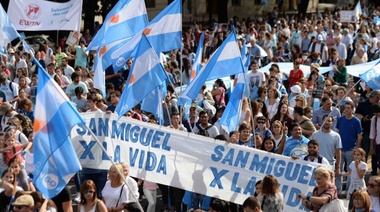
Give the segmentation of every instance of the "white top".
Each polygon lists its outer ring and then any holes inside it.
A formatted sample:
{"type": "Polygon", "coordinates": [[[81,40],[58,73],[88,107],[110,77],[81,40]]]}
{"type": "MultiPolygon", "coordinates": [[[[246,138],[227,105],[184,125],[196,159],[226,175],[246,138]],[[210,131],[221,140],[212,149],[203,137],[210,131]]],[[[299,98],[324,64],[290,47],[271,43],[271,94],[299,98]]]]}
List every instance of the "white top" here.
{"type": "Polygon", "coordinates": [[[118,201],[118,206],[122,205],[124,203],[128,203],[132,201],[129,198],[129,194],[128,187],[125,185],[124,184],[119,186],[115,188],[111,187],[111,181],[107,181],[102,191],[102,195],[105,202],[106,207],[109,208],[113,207],[117,207],[117,203],[118,201]],[[121,189],[123,188],[122,193],[121,194],[121,189]],[[119,198],[120,196],[120,200],[119,198]]]}
{"type": "Polygon", "coordinates": [[[374,211],[379,212],[380,210],[380,206],[379,197],[375,197],[371,196],[370,197],[371,206],[374,211]]]}
{"type": "Polygon", "coordinates": [[[377,118],[377,120],[376,120],[376,116],[373,116],[371,119],[370,136],[369,138],[371,139],[375,139],[376,137],[376,144],[380,144],[380,122],[380,118],[377,118]],[[376,125],[376,130],[375,127],[375,119],[377,122],[376,125]],[[378,134],[379,136],[377,136],[378,134]]]}
{"type": "Polygon", "coordinates": [[[25,160],[25,170],[26,170],[28,174],[33,174],[34,170],[34,161],[33,157],[34,159],[34,154],[32,153],[28,150],[27,150],[24,156],[25,160]]]}
{"type": "MultiPolygon", "coordinates": [[[[207,130],[207,131],[209,135],[210,138],[215,138],[218,134],[219,136],[219,132],[217,128],[218,127],[213,126],[211,127],[207,130]]],[[[195,124],[192,130],[193,133],[198,134],[199,132],[199,130],[196,124],[195,124]]],[[[205,128],[202,127],[200,123],[199,126],[200,127],[204,130],[205,128]]],[[[211,125],[210,123],[209,126],[211,125]]]]}
{"type": "Polygon", "coordinates": [[[92,210],[85,210],[85,206],[84,205],[80,205],[79,212],[96,212],[96,209],[97,203],[90,209],[92,210]]]}
{"type": "Polygon", "coordinates": [[[129,176],[127,176],[126,179],[127,183],[129,187],[132,191],[132,193],[129,193],[129,197],[128,197],[130,200],[135,202],[138,201],[139,197],[138,185],[136,181],[137,180],[135,180],[129,176]]]}
{"type": "MultiPolygon", "coordinates": [[[[366,188],[364,177],[363,178],[359,178],[358,171],[355,166],[355,161],[352,161],[349,167],[351,171],[351,176],[350,174],[351,181],[350,186],[348,190],[348,194],[352,194],[354,190],[365,190],[366,188]]],[[[361,161],[358,165],[358,169],[367,171],[367,165],[366,163],[361,161]]]]}
{"type": "Polygon", "coordinates": [[[258,70],[256,73],[254,73],[251,71],[249,72],[247,76],[249,80],[249,83],[250,87],[256,86],[257,87],[261,87],[264,81],[265,81],[265,77],[264,73],[258,70]]]}

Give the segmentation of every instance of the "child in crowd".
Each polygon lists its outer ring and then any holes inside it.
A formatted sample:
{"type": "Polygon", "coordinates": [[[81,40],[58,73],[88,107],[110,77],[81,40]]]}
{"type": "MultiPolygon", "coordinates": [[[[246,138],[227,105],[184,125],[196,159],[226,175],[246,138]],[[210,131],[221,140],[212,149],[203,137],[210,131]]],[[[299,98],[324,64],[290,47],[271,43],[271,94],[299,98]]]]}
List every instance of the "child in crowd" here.
{"type": "Polygon", "coordinates": [[[82,87],[77,87],[76,89],[75,87],[75,92],[76,96],[72,98],[72,100],[76,105],[77,108],[79,112],[86,111],[88,108],[87,104],[87,100],[83,95],[84,90],[83,89],[82,87]]]}

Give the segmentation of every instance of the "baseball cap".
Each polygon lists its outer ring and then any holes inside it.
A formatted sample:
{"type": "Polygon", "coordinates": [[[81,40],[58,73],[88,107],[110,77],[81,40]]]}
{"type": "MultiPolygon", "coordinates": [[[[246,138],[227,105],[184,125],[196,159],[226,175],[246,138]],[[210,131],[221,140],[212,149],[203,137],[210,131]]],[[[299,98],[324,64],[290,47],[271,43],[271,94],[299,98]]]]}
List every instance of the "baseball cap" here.
{"type": "Polygon", "coordinates": [[[22,195],[18,197],[13,204],[15,206],[26,206],[33,207],[34,205],[34,201],[32,196],[30,195],[22,195]]]}
{"type": "Polygon", "coordinates": [[[319,41],[323,41],[323,36],[322,35],[318,35],[317,40],[319,41]]]}

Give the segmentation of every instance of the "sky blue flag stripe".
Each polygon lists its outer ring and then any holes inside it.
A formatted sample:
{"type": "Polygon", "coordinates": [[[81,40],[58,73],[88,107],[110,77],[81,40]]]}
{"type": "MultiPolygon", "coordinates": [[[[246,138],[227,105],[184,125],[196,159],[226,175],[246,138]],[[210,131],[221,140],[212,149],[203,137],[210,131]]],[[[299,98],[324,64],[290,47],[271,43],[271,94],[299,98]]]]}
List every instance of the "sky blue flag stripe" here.
{"type": "Polygon", "coordinates": [[[182,0],[175,0],[170,4],[153,19],[143,30],[138,33],[127,43],[126,43],[121,47],[116,50],[112,50],[111,60],[114,70],[118,70],[125,65],[126,60],[131,57],[134,57],[136,53],[136,49],[135,47],[140,39],[141,35],[145,33],[148,39],[153,47],[157,53],[169,51],[175,49],[181,48],[182,42],[182,21],[178,22],[177,18],[181,19],[182,15],[182,0]],[[180,15],[177,17],[170,17],[170,15],[180,15]]]}
{"type": "Polygon", "coordinates": [[[162,100],[166,97],[167,93],[166,88],[166,82],[164,81],[161,85],[157,86],[154,90],[143,99],[141,107],[142,110],[154,114],[159,123],[163,123],[164,122],[163,113],[163,107],[162,100]]]}
{"type": "Polygon", "coordinates": [[[380,89],[380,62],[378,62],[374,67],[369,70],[361,75],[360,76],[361,79],[366,82],[367,86],[375,90],[380,89]]]}
{"type": "Polygon", "coordinates": [[[115,110],[118,114],[119,118],[139,103],[151,92],[164,81],[167,79],[166,73],[156,53],[149,42],[145,35],[141,37],[140,43],[138,47],[137,53],[128,78],[127,83],[121,97],[118,105],[115,110]]]}
{"type": "Polygon", "coordinates": [[[17,31],[12,23],[11,23],[9,18],[6,12],[2,6],[0,3],[0,46],[2,47],[6,47],[8,43],[21,36],[20,35],[17,31]]]}
{"type": "Polygon", "coordinates": [[[241,53],[237,44],[235,31],[233,29],[230,34],[218,49],[214,53],[211,57],[208,63],[202,68],[200,72],[195,78],[187,87],[181,96],[181,97],[190,99],[195,100],[201,88],[206,81],[209,80],[220,78],[245,72],[241,57],[241,53]]]}
{"type": "Polygon", "coordinates": [[[85,121],[73,105],[70,103],[68,98],[63,91],[54,80],[46,72],[34,57],[33,60],[37,65],[38,71],[38,80],[36,104],[34,116],[35,117],[34,126],[34,171],[34,183],[36,187],[46,198],[50,199],[60,193],[72,176],[82,168],[78,159],[71,141],[69,137],[72,127],[78,124],[85,124],[85,121]]]}
{"type": "Polygon", "coordinates": [[[239,82],[235,86],[228,103],[226,108],[222,116],[220,121],[220,125],[226,130],[226,132],[236,131],[240,123],[239,122],[240,118],[239,116],[241,108],[241,104],[244,94],[245,87],[245,83],[241,83],[239,82]]]}
{"type": "MultiPolygon", "coordinates": [[[[122,11],[123,13],[123,9],[127,4],[131,3],[132,0],[119,0],[117,3],[107,15],[105,20],[102,26],[91,42],[87,48],[89,50],[96,50],[100,47],[107,44],[130,37],[131,38],[137,33],[143,29],[148,23],[148,17],[146,13],[136,17],[129,18],[126,20],[117,24],[111,26],[107,26],[110,19],[122,11]]],[[[138,1],[142,1],[143,0],[139,0],[138,1]]]]}

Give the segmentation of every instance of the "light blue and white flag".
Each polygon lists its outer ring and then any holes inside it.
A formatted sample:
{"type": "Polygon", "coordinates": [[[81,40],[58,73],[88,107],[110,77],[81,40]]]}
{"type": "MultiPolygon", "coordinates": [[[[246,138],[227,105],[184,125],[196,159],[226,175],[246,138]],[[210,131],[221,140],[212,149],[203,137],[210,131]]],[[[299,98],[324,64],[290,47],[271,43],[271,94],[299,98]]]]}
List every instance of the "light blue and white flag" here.
{"type": "Polygon", "coordinates": [[[169,51],[175,49],[181,48],[182,42],[182,0],[175,0],[169,5],[160,13],[141,31],[137,34],[127,43],[123,45],[116,50],[112,50],[111,58],[114,70],[120,70],[120,68],[124,66],[128,58],[135,56],[136,48],[141,38],[142,34],[145,34],[153,47],[157,53],[169,51]]]}
{"type": "Polygon", "coordinates": [[[164,120],[163,115],[163,99],[166,97],[167,93],[166,87],[166,83],[165,81],[160,85],[158,86],[150,93],[144,98],[141,105],[141,109],[144,111],[154,114],[156,118],[159,122],[163,124],[164,120]]]}
{"type": "Polygon", "coordinates": [[[237,130],[237,129],[240,124],[240,116],[243,98],[246,97],[244,94],[247,88],[244,77],[244,74],[240,74],[237,76],[238,80],[233,90],[226,108],[223,113],[223,114],[219,123],[224,130],[229,133],[229,132],[237,130]]]}
{"type": "Polygon", "coordinates": [[[37,64],[38,72],[38,80],[36,104],[35,109],[34,118],[34,185],[46,198],[51,199],[61,192],[73,175],[81,169],[80,164],[70,138],[71,128],[78,124],[86,124],[83,118],[69,100],[67,96],[55,81],[48,75],[44,69],[34,57],[33,60],[37,64]]]}
{"type": "Polygon", "coordinates": [[[126,83],[125,88],[123,92],[119,102],[115,110],[118,114],[119,118],[139,103],[150,93],[158,86],[162,84],[167,78],[167,76],[158,56],[150,44],[146,36],[143,35],[139,44],[133,65],[132,64],[131,72],[126,83]]]}
{"type": "Polygon", "coordinates": [[[23,46],[23,51],[28,53],[31,54],[32,57],[34,57],[35,51],[34,53],[34,49],[29,46],[25,40],[25,35],[22,31],[22,33],[20,33],[20,38],[22,42],[23,46]]]}
{"type": "Polygon", "coordinates": [[[186,99],[195,100],[204,83],[209,80],[220,78],[244,72],[244,68],[241,57],[241,53],[237,44],[235,31],[233,29],[230,34],[222,44],[213,54],[206,65],[202,67],[200,71],[187,87],[181,96],[181,97],[186,99]]]}
{"type": "Polygon", "coordinates": [[[6,47],[8,43],[21,36],[20,35],[17,31],[12,23],[11,23],[9,18],[7,14],[1,4],[0,5],[0,47],[6,47]]]}
{"type": "Polygon", "coordinates": [[[377,63],[377,64],[372,67],[374,68],[369,69],[369,70],[361,75],[360,76],[361,79],[365,82],[367,86],[375,90],[376,90],[380,89],[380,62],[377,63]]]}

